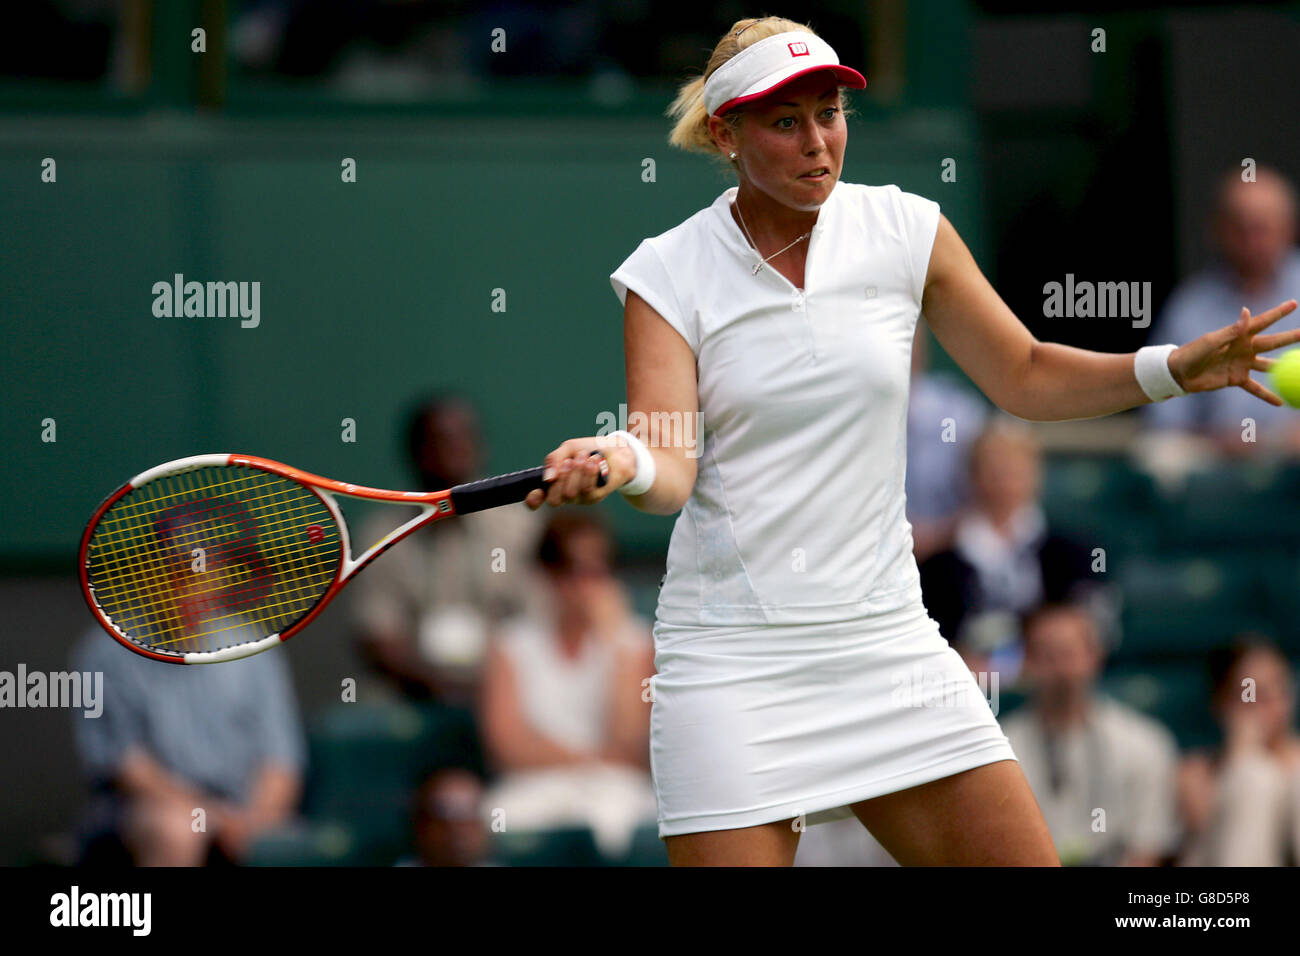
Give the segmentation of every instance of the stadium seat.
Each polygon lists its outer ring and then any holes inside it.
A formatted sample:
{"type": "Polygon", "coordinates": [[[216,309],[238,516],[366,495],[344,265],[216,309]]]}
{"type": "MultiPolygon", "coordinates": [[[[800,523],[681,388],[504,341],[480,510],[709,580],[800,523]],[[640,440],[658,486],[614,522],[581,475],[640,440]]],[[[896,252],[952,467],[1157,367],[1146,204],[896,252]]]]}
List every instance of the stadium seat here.
{"type": "Polygon", "coordinates": [[[580,826],[554,829],[494,832],[492,836],[492,860],[502,866],[525,867],[548,866],[587,867],[605,865],[589,828],[580,826]]]}
{"type": "Polygon", "coordinates": [[[1285,551],[1264,551],[1254,552],[1247,549],[1244,553],[1253,554],[1257,578],[1263,581],[1273,625],[1268,635],[1274,640],[1292,657],[1300,656],[1300,627],[1297,623],[1300,619],[1300,557],[1295,550],[1285,551]]]}
{"type": "Polygon", "coordinates": [[[299,821],[289,826],[278,828],[259,837],[251,844],[248,855],[243,862],[250,866],[333,866],[366,865],[364,854],[357,854],[359,843],[346,826],[333,822],[318,823],[307,821],[299,821]]]}
{"type": "Polygon", "coordinates": [[[1186,549],[1210,546],[1293,547],[1300,544],[1300,468],[1285,463],[1261,462],[1224,463],[1190,474],[1182,491],[1174,496],[1162,513],[1162,542],[1167,549],[1186,549]]]}
{"type": "Polygon", "coordinates": [[[1160,721],[1173,733],[1181,748],[1201,747],[1214,743],[1219,737],[1218,729],[1209,710],[1209,682],[1202,662],[1186,662],[1141,668],[1117,668],[1104,674],[1101,681],[1101,689],[1114,698],[1160,721]]]}
{"type": "Polygon", "coordinates": [[[340,704],[318,719],[309,734],[310,758],[303,810],[310,819],[341,822],[347,827],[359,845],[357,852],[381,866],[390,863],[411,846],[412,794],[421,774],[432,766],[460,764],[466,757],[464,715],[456,711],[398,703],[380,705],[340,704]]]}
{"type": "Polygon", "coordinates": [[[1268,630],[1272,624],[1263,584],[1236,552],[1160,557],[1136,556],[1122,562],[1116,577],[1122,591],[1121,642],[1111,655],[1116,661],[1151,660],[1202,657],[1206,651],[1229,640],[1235,633],[1247,629],[1268,630]]]}
{"type": "Polygon", "coordinates": [[[1070,456],[1049,458],[1044,465],[1042,502],[1051,530],[1072,538],[1088,548],[1103,547],[1112,561],[1156,546],[1160,531],[1159,498],[1151,478],[1121,457],[1070,456]]]}
{"type": "Polygon", "coordinates": [[[606,857],[606,864],[613,866],[634,867],[657,866],[668,866],[669,862],[665,842],[659,837],[657,824],[652,823],[638,827],[634,834],[629,850],[626,854],[616,857],[606,857]]]}

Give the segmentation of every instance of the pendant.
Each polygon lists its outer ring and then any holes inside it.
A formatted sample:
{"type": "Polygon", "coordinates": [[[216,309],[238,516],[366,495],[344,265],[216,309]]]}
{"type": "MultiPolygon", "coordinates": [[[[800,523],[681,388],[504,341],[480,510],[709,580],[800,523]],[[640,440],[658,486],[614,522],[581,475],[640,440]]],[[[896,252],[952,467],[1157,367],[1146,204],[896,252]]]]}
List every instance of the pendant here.
{"type": "Polygon", "coordinates": [[[752,270],[751,275],[756,275],[762,267],[764,263],[760,261],[760,262],[755,265],[752,270]]]}

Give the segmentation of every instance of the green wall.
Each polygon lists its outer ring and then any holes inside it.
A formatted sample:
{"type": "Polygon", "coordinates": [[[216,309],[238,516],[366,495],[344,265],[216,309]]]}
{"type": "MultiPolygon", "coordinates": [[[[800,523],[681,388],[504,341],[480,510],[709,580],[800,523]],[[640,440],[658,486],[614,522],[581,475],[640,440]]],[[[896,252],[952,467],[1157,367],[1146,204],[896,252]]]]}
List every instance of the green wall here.
{"type": "MultiPolygon", "coordinates": [[[[566,117],[215,118],[159,111],[135,116],[3,117],[0,133],[0,310],[5,346],[0,392],[5,449],[0,558],[10,570],[70,564],[83,522],[100,499],[132,474],[169,458],[210,451],[255,453],[354,482],[408,488],[397,417],[415,393],[437,386],[459,386],[482,406],[491,472],[529,467],[563,438],[594,431],[596,414],[625,400],[621,310],[606,277],[643,237],[665,231],[709,203],[730,183],[706,160],[666,146],[667,119],[566,117]],[[155,318],[151,287],[179,272],[191,280],[261,281],[261,326],[244,330],[235,318],[155,318]],[[46,155],[58,161],[58,183],[40,182],[40,162],[46,155]],[[358,161],[358,182],[339,181],[344,156],[358,161]],[[344,417],[358,421],[355,445],[339,440],[344,417]],[[41,442],[41,421],[57,421],[57,443],[41,442]],[[494,288],[506,289],[507,312],[491,311],[494,288]],[[656,182],[641,181],[645,157],[656,160],[656,182]]],[[[851,121],[845,180],[898,185],[937,200],[980,257],[981,221],[973,128],[964,115],[939,111],[851,121]],[[959,183],[940,183],[939,162],[950,155],[959,161],[959,183]]],[[[662,553],[673,520],[643,515],[619,502],[606,509],[629,553],[662,553]]]]}

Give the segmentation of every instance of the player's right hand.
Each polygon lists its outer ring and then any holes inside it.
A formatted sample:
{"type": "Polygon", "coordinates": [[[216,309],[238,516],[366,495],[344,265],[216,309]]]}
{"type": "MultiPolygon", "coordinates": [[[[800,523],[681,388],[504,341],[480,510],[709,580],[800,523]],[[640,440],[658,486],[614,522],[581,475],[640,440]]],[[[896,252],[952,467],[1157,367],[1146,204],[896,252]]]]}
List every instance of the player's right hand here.
{"type": "Polygon", "coordinates": [[[635,477],[636,459],[631,447],[611,436],[591,436],[567,440],[547,455],[544,462],[548,470],[544,477],[555,475],[548,490],[534,489],[524,500],[530,509],[536,510],[546,503],[556,507],[569,503],[594,504],[607,497],[635,477]],[[607,481],[603,487],[598,487],[596,482],[603,466],[607,469],[607,481]],[[597,450],[602,453],[598,455],[590,454],[597,450]]]}

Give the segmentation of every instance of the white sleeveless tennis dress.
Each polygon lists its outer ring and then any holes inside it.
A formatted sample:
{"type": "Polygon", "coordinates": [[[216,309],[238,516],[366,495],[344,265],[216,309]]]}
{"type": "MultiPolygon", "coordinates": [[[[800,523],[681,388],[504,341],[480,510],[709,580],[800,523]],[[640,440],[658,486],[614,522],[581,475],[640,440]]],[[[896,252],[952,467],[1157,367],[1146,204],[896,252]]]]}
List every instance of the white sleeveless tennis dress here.
{"type": "Polygon", "coordinates": [[[654,628],[657,676],[652,680],[651,755],[660,836],[749,826],[801,816],[810,825],[850,816],[849,804],[1015,756],[968,668],[944,640],[923,605],[903,496],[911,345],[939,215],[937,203],[890,186],[868,186],[840,181],[822,206],[809,241],[803,291],[768,265],[752,275],[758,258],[729,211],[736,187],[668,232],[644,240],[609,278],[621,302],[632,288],[684,337],[697,358],[700,417],[696,485],[673,528],[654,628]]]}

